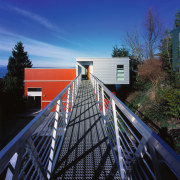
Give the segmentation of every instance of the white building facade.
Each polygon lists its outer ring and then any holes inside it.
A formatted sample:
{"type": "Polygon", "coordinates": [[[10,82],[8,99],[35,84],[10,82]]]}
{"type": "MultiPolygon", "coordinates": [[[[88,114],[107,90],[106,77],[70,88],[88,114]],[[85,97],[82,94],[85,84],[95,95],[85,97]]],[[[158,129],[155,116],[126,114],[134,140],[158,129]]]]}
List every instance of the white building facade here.
{"type": "Polygon", "coordinates": [[[89,73],[93,74],[105,84],[129,84],[129,58],[127,57],[118,58],[120,57],[116,58],[76,58],[76,75],[82,73],[82,78],[89,79],[89,73]]]}

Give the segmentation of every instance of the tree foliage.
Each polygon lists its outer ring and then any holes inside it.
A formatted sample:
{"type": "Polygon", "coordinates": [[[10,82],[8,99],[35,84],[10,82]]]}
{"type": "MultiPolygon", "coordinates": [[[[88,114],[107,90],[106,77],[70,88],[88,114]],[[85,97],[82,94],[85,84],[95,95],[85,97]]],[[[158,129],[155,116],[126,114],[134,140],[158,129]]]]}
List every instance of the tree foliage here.
{"type": "Polygon", "coordinates": [[[28,53],[24,51],[23,43],[21,42],[17,42],[17,43],[12,51],[12,56],[9,57],[8,65],[7,67],[8,71],[7,76],[16,77],[17,77],[18,81],[23,81],[24,77],[24,68],[30,68],[32,67],[32,63],[29,58],[27,54],[28,53]]]}
{"type": "Polygon", "coordinates": [[[116,44],[113,48],[112,58],[113,57],[128,57],[129,56],[129,52],[125,47],[119,48],[116,44]]]}
{"type": "Polygon", "coordinates": [[[171,73],[173,71],[172,66],[172,36],[168,31],[167,29],[166,31],[163,38],[160,41],[159,49],[160,51],[160,56],[163,64],[163,68],[167,73],[171,73]]]}
{"type": "Polygon", "coordinates": [[[17,77],[13,76],[15,77],[11,76],[5,76],[4,81],[4,85],[3,92],[9,95],[9,97],[13,100],[18,100],[17,98],[21,97],[21,93],[23,90],[17,77]]]}
{"type": "Polygon", "coordinates": [[[142,81],[151,81],[152,84],[155,89],[157,85],[157,84],[160,79],[162,80],[164,78],[164,74],[162,68],[162,61],[158,59],[149,59],[143,62],[143,63],[139,65],[138,70],[138,72],[139,76],[142,81]]]}
{"type": "Polygon", "coordinates": [[[175,16],[175,25],[176,27],[180,27],[180,10],[179,8],[175,16]]]}
{"type": "Polygon", "coordinates": [[[28,57],[27,52],[24,51],[23,43],[21,42],[17,42],[17,43],[12,51],[12,56],[9,57],[9,59],[7,67],[8,71],[6,75],[3,80],[3,87],[2,91],[4,95],[4,103],[5,105],[5,101],[10,102],[11,102],[11,107],[10,111],[18,112],[16,111],[23,109],[23,97],[24,89],[23,85],[24,75],[24,68],[30,68],[32,67],[32,63],[28,57]]]}
{"type": "MultiPolygon", "coordinates": [[[[127,33],[127,37],[128,41],[126,41],[131,50],[132,56],[133,54],[135,58],[139,58],[140,64],[138,67],[138,76],[136,76],[136,88],[128,95],[127,100],[129,102],[138,110],[136,113],[140,111],[146,117],[159,126],[167,129],[168,133],[163,134],[162,138],[166,141],[169,132],[172,130],[178,129],[178,123],[180,119],[180,72],[173,72],[172,61],[172,36],[167,30],[162,37],[161,34],[161,24],[160,24],[157,16],[150,10],[148,13],[146,18],[145,29],[146,34],[142,35],[136,31],[134,32],[127,33]],[[155,52],[157,52],[157,48],[159,48],[160,59],[156,59],[153,57],[155,52]]],[[[176,27],[180,27],[180,10],[178,10],[175,21],[176,27]]],[[[180,137],[173,136],[170,141],[174,140],[176,145],[179,144],[180,137]]]]}
{"type": "Polygon", "coordinates": [[[170,87],[166,87],[168,88],[161,89],[158,91],[158,95],[157,99],[158,101],[165,109],[163,113],[166,115],[170,116],[171,118],[171,116],[178,119],[180,118],[180,89],[178,88],[170,87]]]}

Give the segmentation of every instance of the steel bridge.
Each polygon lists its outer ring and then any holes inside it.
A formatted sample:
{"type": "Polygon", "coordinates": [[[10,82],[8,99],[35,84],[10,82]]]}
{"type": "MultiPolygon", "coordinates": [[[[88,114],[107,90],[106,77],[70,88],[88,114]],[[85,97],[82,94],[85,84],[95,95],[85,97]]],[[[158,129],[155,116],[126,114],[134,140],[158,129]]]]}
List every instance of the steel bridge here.
{"type": "Polygon", "coordinates": [[[159,180],[163,179],[180,179],[180,157],[152,130],[148,127],[115,96],[109,91],[99,79],[90,73],[90,80],[81,81],[81,75],[77,76],[52,102],[21,131],[0,153],[0,179],[84,179],[123,179],[155,179],[159,180]]]}

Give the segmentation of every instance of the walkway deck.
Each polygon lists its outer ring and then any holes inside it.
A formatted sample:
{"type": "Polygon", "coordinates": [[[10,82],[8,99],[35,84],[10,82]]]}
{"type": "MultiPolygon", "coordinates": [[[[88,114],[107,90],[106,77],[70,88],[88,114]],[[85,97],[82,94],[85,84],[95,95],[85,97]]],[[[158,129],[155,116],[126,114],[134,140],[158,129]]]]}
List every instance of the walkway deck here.
{"type": "Polygon", "coordinates": [[[70,121],[66,132],[58,161],[54,171],[53,179],[84,179],[82,180],[89,179],[120,179],[120,176],[108,140],[97,106],[91,83],[88,81],[82,81],[72,113],[70,121]]]}

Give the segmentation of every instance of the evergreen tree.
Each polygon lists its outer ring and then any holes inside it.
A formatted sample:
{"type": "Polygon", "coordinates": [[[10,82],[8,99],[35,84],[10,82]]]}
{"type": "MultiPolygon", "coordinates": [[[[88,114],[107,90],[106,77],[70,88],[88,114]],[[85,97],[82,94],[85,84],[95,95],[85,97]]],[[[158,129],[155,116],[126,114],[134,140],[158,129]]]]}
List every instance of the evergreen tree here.
{"type": "Polygon", "coordinates": [[[178,9],[178,11],[175,16],[176,17],[175,20],[175,25],[176,27],[180,27],[180,9],[178,9]]]}
{"type": "Polygon", "coordinates": [[[123,47],[124,48],[118,48],[116,44],[113,48],[112,58],[113,57],[128,57],[129,55],[129,53],[127,49],[123,47]]]}
{"type": "Polygon", "coordinates": [[[24,51],[23,43],[21,42],[17,42],[17,43],[12,51],[12,56],[9,57],[9,60],[7,68],[8,70],[7,76],[14,77],[15,77],[22,83],[23,83],[24,75],[24,68],[30,68],[32,67],[32,63],[28,57],[27,52],[24,51]]]}
{"type": "Polygon", "coordinates": [[[24,51],[23,43],[21,42],[17,42],[17,43],[12,51],[12,56],[9,57],[8,65],[7,66],[8,71],[5,77],[4,78],[4,84],[3,91],[5,99],[4,102],[7,101],[7,102],[11,101],[12,103],[11,102],[12,111],[16,112],[20,110],[23,110],[23,99],[24,89],[23,85],[24,75],[24,68],[30,68],[32,67],[32,63],[28,57],[27,52],[24,51]]]}

